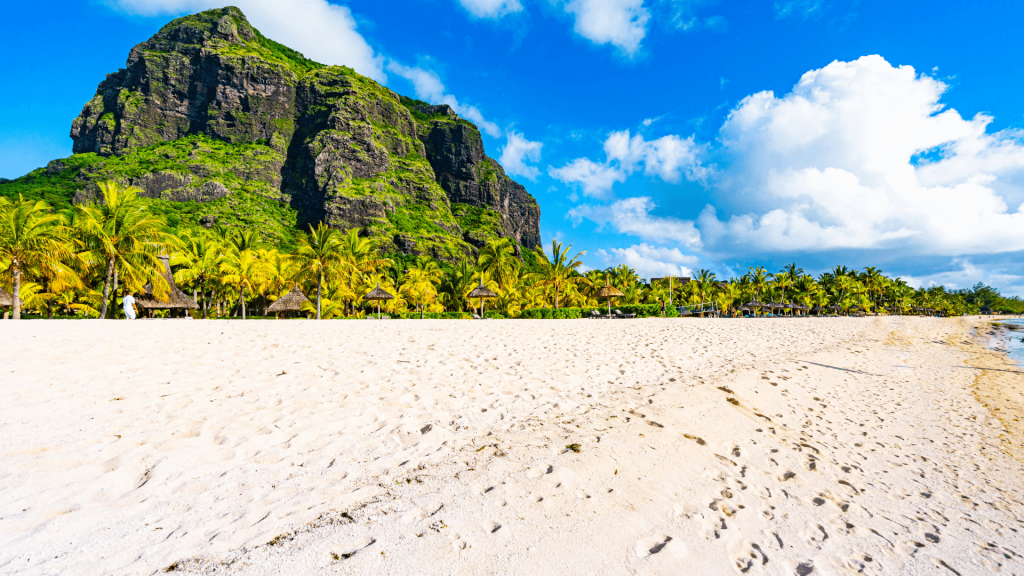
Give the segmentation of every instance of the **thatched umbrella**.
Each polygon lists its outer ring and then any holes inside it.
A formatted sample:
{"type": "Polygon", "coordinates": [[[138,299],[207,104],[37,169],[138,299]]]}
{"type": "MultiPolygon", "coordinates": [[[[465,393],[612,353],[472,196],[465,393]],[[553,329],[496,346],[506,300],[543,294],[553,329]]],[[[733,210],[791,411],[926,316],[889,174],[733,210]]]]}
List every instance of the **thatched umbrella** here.
{"type": "Polygon", "coordinates": [[[379,301],[384,300],[389,300],[394,298],[394,296],[383,290],[380,286],[378,281],[376,288],[364,296],[363,299],[369,301],[377,301],[377,307],[378,319],[380,319],[380,306],[379,301]]]}
{"type": "Polygon", "coordinates": [[[296,283],[293,289],[269,306],[268,311],[277,314],[284,312],[301,312],[303,304],[310,301],[304,294],[296,283]]]}
{"type": "Polygon", "coordinates": [[[167,254],[159,257],[164,267],[163,276],[169,287],[169,292],[166,300],[160,299],[154,295],[152,283],[147,283],[144,289],[144,293],[135,297],[135,303],[141,310],[149,312],[156,310],[180,310],[183,314],[188,310],[199,309],[198,304],[178,288],[174,281],[167,254]]]}
{"type": "Polygon", "coordinates": [[[479,298],[479,314],[482,319],[483,316],[483,310],[482,308],[484,300],[490,298],[496,298],[499,296],[482,284],[482,275],[478,286],[468,294],[468,298],[479,298]]]}
{"type": "Polygon", "coordinates": [[[597,298],[605,297],[608,307],[608,316],[611,317],[610,306],[610,299],[613,297],[621,297],[625,295],[616,288],[610,285],[610,284],[606,278],[606,285],[599,290],[597,294],[597,298]]]}

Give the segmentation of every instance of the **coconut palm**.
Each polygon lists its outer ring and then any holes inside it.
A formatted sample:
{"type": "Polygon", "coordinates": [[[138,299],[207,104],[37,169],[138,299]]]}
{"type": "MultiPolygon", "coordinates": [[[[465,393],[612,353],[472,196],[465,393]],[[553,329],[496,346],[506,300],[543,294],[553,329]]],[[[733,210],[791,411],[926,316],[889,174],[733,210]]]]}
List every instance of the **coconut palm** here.
{"type": "Polygon", "coordinates": [[[536,248],[535,251],[540,270],[538,285],[553,287],[554,293],[554,307],[559,308],[559,292],[564,290],[567,285],[578,283],[588,283],[587,279],[577,271],[583,264],[578,258],[585,254],[585,250],[570,258],[568,253],[572,246],[571,244],[563,250],[561,242],[552,240],[552,257],[550,261],[541,248],[536,248]]]}
{"type": "Polygon", "coordinates": [[[479,268],[487,273],[496,280],[501,291],[507,290],[514,279],[520,265],[520,261],[515,255],[515,248],[509,238],[503,238],[490,241],[480,250],[477,263],[479,268]]]}
{"type": "Polygon", "coordinates": [[[453,266],[446,268],[440,281],[439,292],[439,301],[448,309],[455,311],[463,311],[466,307],[466,295],[473,290],[475,270],[467,261],[462,261],[453,266]]]}
{"type": "Polygon", "coordinates": [[[132,187],[124,187],[112,181],[98,183],[103,203],[92,203],[76,206],[75,220],[79,230],[79,237],[86,251],[84,257],[94,259],[103,263],[105,270],[100,318],[106,318],[112,292],[117,294],[119,278],[132,285],[140,286],[148,279],[154,282],[153,289],[158,293],[169,288],[162,276],[163,266],[159,258],[167,245],[177,245],[177,239],[169,233],[163,220],[150,214],[138,197],[139,189],[132,187]]]}
{"type": "Polygon", "coordinates": [[[221,281],[238,289],[238,302],[241,310],[242,320],[246,319],[246,292],[253,293],[264,280],[267,274],[267,267],[265,262],[260,259],[258,251],[251,249],[240,250],[233,245],[223,256],[220,263],[221,281]]]}
{"type": "Polygon", "coordinates": [[[301,241],[294,257],[295,264],[299,273],[315,278],[317,288],[316,311],[316,319],[322,319],[321,310],[323,283],[341,278],[343,274],[355,269],[347,237],[337,230],[330,228],[325,223],[319,223],[315,229],[311,225],[309,233],[301,241]]]}
{"type": "Polygon", "coordinates": [[[693,281],[695,291],[701,302],[701,317],[704,318],[704,303],[712,300],[713,293],[716,287],[717,279],[714,273],[706,269],[702,269],[698,271],[696,278],[693,281]]]}
{"type": "Polygon", "coordinates": [[[49,207],[45,202],[26,200],[19,196],[18,202],[13,203],[5,198],[0,198],[0,261],[6,263],[4,273],[11,277],[13,290],[13,319],[21,319],[21,294],[23,275],[27,272],[36,271],[46,275],[62,269],[71,255],[68,244],[63,241],[66,231],[63,219],[58,215],[48,213],[49,207]]]}
{"type": "Polygon", "coordinates": [[[749,271],[745,276],[753,292],[754,300],[759,300],[761,292],[765,290],[768,287],[769,283],[767,270],[763,267],[757,266],[759,267],[749,267],[749,271]]]}
{"type": "Polygon", "coordinates": [[[170,263],[177,268],[174,274],[175,283],[189,284],[198,289],[201,303],[203,318],[207,319],[209,305],[208,292],[209,284],[216,281],[219,276],[222,247],[212,235],[204,233],[183,235],[181,246],[174,256],[170,259],[170,263]]]}
{"type": "Polygon", "coordinates": [[[437,290],[435,286],[443,277],[444,273],[434,260],[424,256],[419,256],[415,265],[407,270],[405,274],[404,282],[401,286],[401,292],[412,302],[418,306],[422,320],[426,304],[435,300],[437,296],[437,290]]]}

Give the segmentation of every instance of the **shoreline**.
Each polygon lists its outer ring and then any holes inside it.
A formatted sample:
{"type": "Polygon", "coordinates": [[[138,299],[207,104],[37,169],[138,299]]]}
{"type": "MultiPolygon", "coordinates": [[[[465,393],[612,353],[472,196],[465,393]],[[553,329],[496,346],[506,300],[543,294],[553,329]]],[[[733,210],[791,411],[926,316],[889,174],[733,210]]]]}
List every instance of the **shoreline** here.
{"type": "Polygon", "coordinates": [[[976,376],[972,385],[977,401],[988,410],[990,415],[998,420],[1006,431],[1001,437],[1004,450],[1020,462],[1024,464],[1024,365],[1010,356],[1005,342],[1011,334],[1015,337],[1022,336],[1024,332],[1010,330],[998,327],[996,323],[1005,319],[1000,319],[987,322],[997,329],[988,333],[995,340],[987,345],[980,344],[967,365],[980,371],[976,376]]]}
{"type": "Polygon", "coordinates": [[[945,571],[944,565],[966,575],[1024,568],[1017,546],[1024,500],[1018,422],[1002,423],[1018,407],[985,398],[1017,377],[1001,371],[1007,362],[971,334],[987,320],[873,317],[754,322],[737,319],[652,319],[601,324],[569,321],[469,323],[434,322],[346,323],[238,323],[26,323],[5,331],[14,344],[0,353],[12,370],[0,406],[0,570],[18,574],[139,574],[167,570],[190,574],[427,573],[718,574],[846,573],[888,574],[945,571]]]}

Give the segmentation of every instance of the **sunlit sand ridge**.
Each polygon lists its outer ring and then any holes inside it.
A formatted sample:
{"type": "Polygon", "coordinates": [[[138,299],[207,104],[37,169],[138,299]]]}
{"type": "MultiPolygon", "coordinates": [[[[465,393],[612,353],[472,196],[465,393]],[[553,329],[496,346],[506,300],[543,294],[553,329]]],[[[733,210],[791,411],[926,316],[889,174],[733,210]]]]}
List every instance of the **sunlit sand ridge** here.
{"type": "Polygon", "coordinates": [[[0,572],[7,574],[145,574],[158,572],[238,574],[940,574],[1020,573],[1024,568],[1024,467],[1007,452],[1020,455],[1020,402],[1010,394],[1024,376],[974,341],[972,321],[956,319],[842,318],[837,319],[572,321],[7,322],[2,325],[0,418],[0,572]],[[1004,391],[997,406],[982,406],[989,386],[1004,391]]]}

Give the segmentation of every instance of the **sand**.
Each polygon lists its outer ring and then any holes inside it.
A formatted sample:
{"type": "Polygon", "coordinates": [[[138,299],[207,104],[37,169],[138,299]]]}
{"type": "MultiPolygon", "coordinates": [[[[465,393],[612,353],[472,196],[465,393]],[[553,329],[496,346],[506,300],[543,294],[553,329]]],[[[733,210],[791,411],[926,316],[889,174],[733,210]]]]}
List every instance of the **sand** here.
{"type": "Polygon", "coordinates": [[[765,319],[695,319],[604,321],[41,321],[0,323],[0,571],[5,574],[393,574],[979,574],[1024,572],[1024,467],[1021,463],[1021,370],[981,346],[980,320],[912,318],[765,319]]]}

